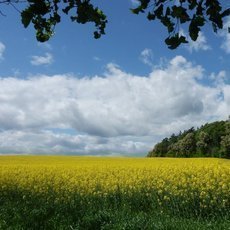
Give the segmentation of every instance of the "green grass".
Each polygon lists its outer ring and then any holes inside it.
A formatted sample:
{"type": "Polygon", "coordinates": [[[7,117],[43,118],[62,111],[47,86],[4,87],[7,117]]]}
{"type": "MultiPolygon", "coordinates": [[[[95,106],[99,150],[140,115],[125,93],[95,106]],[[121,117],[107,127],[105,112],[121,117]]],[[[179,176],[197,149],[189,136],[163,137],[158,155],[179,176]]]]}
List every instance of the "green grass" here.
{"type": "Polygon", "coordinates": [[[207,216],[197,215],[191,215],[191,213],[183,213],[179,211],[175,213],[166,210],[153,207],[154,203],[150,204],[146,203],[138,202],[138,197],[131,197],[127,198],[116,196],[108,198],[85,196],[86,197],[75,196],[70,202],[57,202],[51,196],[47,198],[29,195],[28,193],[25,199],[25,193],[13,192],[10,194],[0,196],[0,229],[25,230],[32,229],[37,230],[52,229],[66,229],[97,230],[95,229],[120,230],[152,229],[193,230],[202,230],[211,229],[230,230],[230,216],[228,212],[220,214],[207,216]]]}

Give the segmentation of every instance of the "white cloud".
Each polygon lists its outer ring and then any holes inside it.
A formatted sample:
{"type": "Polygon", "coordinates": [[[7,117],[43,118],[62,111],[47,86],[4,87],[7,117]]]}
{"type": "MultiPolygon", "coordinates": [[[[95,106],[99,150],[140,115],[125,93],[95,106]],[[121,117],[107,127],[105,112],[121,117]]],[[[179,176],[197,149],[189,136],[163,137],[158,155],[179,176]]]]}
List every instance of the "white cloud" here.
{"type": "Polygon", "coordinates": [[[139,140],[144,140],[141,136],[138,141],[132,138],[126,137],[119,137],[109,138],[94,136],[86,135],[82,135],[56,134],[49,131],[32,132],[23,130],[24,131],[18,131],[7,130],[0,133],[0,154],[5,154],[9,153],[14,154],[35,154],[64,154],[68,155],[72,154],[95,155],[133,155],[142,153],[146,153],[149,149],[149,145],[152,144],[152,139],[146,137],[144,142],[139,140]],[[146,140],[150,142],[147,145],[146,140]]]}
{"type": "Polygon", "coordinates": [[[201,66],[195,66],[181,56],[176,56],[163,68],[156,68],[146,77],[136,76],[123,71],[116,65],[109,63],[107,73],[103,76],[77,78],[71,75],[35,76],[27,79],[9,78],[0,78],[0,153],[12,152],[35,153],[64,153],[99,154],[113,153],[130,154],[145,153],[150,150],[156,141],[174,132],[195,126],[196,127],[207,122],[220,119],[227,119],[230,109],[230,85],[223,80],[228,78],[227,73],[222,71],[210,77],[217,76],[218,80],[211,86],[202,85],[198,79],[206,77],[201,66]],[[75,133],[69,132],[73,129],[75,133]]]}
{"type": "Polygon", "coordinates": [[[210,76],[210,78],[216,86],[220,86],[225,85],[225,82],[227,82],[227,76],[226,71],[221,71],[217,74],[212,73],[210,76]]]}
{"type": "Polygon", "coordinates": [[[149,49],[146,48],[141,52],[140,56],[140,60],[145,64],[150,65],[148,66],[153,66],[153,53],[151,49],[149,49]]]}
{"type": "Polygon", "coordinates": [[[221,31],[220,36],[221,36],[223,37],[223,41],[221,47],[226,53],[230,54],[230,32],[229,34],[228,30],[230,27],[230,17],[228,17],[228,18],[224,25],[223,31],[221,31]]]}
{"type": "Polygon", "coordinates": [[[3,58],[3,54],[6,48],[4,44],[1,42],[0,43],[0,60],[4,59],[3,58]]]}
{"type": "Polygon", "coordinates": [[[139,0],[130,0],[133,7],[134,6],[135,7],[139,5],[140,4],[139,0]]]}
{"type": "MultiPolygon", "coordinates": [[[[204,34],[202,33],[204,32],[199,32],[199,33],[198,37],[196,41],[191,40],[190,36],[188,39],[188,42],[190,42],[186,45],[184,46],[191,52],[195,51],[197,52],[201,50],[205,51],[210,50],[211,50],[211,47],[208,45],[207,40],[204,34]]],[[[182,33],[183,35],[183,30],[182,33]]]]}
{"type": "Polygon", "coordinates": [[[43,65],[48,65],[52,63],[53,62],[53,58],[52,54],[48,53],[45,53],[45,56],[32,56],[32,58],[30,62],[31,64],[36,66],[43,65]]]}

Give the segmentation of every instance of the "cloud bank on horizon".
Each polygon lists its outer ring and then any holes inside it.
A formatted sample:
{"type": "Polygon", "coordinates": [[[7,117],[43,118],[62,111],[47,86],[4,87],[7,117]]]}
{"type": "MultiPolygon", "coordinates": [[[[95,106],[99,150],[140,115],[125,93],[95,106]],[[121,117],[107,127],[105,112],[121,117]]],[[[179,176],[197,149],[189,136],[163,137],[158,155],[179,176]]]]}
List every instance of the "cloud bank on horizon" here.
{"type": "MultiPolygon", "coordinates": [[[[161,138],[191,127],[196,127],[208,122],[227,119],[230,109],[230,92],[229,77],[225,71],[210,75],[202,66],[193,64],[184,57],[178,55],[171,59],[162,67],[154,67],[148,76],[138,76],[124,71],[118,65],[111,63],[107,65],[107,71],[101,76],[81,77],[68,74],[58,75],[36,75],[28,78],[0,77],[0,154],[16,153],[35,154],[74,154],[107,155],[145,155],[161,138]],[[209,84],[203,83],[209,80],[209,84]]],[[[147,58],[153,54],[147,48],[142,54],[142,58],[147,58]]]]}

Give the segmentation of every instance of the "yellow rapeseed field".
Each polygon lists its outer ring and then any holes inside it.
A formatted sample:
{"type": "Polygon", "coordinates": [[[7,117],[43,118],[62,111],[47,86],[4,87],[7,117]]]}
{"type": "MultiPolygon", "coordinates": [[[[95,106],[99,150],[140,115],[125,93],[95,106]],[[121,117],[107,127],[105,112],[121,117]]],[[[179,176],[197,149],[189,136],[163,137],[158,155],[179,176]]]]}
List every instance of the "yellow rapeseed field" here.
{"type": "Polygon", "coordinates": [[[152,199],[160,205],[171,204],[176,201],[185,204],[197,203],[201,209],[216,207],[221,208],[226,208],[230,207],[230,161],[222,159],[211,159],[204,158],[196,159],[144,158],[122,158],[55,156],[0,156],[0,190],[1,194],[6,195],[11,191],[21,191],[25,199],[28,194],[37,194],[47,197],[52,196],[57,201],[70,201],[75,196],[95,196],[106,197],[118,193],[127,196],[135,194],[139,194],[145,199],[152,199]]]}

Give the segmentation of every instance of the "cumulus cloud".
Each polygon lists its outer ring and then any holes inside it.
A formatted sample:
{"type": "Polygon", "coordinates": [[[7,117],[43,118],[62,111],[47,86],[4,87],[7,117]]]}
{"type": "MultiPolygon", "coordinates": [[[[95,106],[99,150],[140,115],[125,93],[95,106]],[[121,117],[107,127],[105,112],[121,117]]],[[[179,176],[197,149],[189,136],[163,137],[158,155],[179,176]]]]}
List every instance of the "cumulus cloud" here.
{"type": "Polygon", "coordinates": [[[140,57],[140,59],[143,63],[148,65],[151,66],[153,65],[153,53],[151,49],[146,48],[141,52],[140,57]]]}
{"type": "Polygon", "coordinates": [[[228,17],[228,18],[224,25],[223,31],[221,31],[220,35],[223,37],[223,41],[221,47],[226,53],[230,54],[230,33],[228,31],[230,27],[230,17],[228,17]]]}
{"type": "Polygon", "coordinates": [[[89,78],[85,77],[78,78],[71,75],[58,75],[50,76],[42,75],[24,79],[6,77],[0,79],[0,152],[46,153],[95,154],[135,154],[140,153],[144,154],[153,147],[154,143],[165,136],[194,126],[196,127],[210,121],[227,118],[230,110],[230,85],[224,82],[229,77],[223,71],[211,76],[205,76],[203,68],[198,65],[194,65],[181,56],[177,56],[168,62],[166,68],[155,68],[149,75],[144,77],[133,75],[122,70],[118,66],[111,63],[107,65],[107,72],[102,76],[97,76],[89,78]],[[216,76],[221,79],[216,81],[212,86],[202,85],[199,80],[206,77],[212,79],[216,76]]]}
{"type": "Polygon", "coordinates": [[[52,63],[53,61],[53,57],[51,53],[45,53],[45,55],[43,56],[32,56],[32,58],[30,62],[31,64],[36,66],[43,65],[48,65],[52,63]]]}
{"type": "Polygon", "coordinates": [[[4,59],[3,58],[3,54],[4,52],[6,47],[5,46],[1,41],[0,44],[0,60],[4,59]]]}
{"type": "Polygon", "coordinates": [[[213,73],[210,75],[210,78],[217,87],[222,86],[220,85],[225,85],[225,81],[226,83],[228,79],[227,80],[227,75],[226,71],[221,71],[217,74],[213,73]]]}

